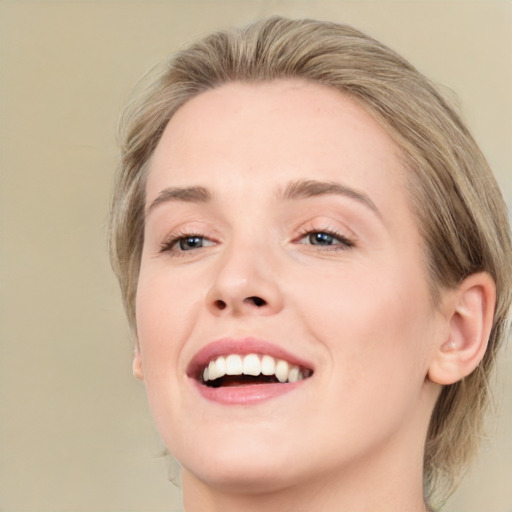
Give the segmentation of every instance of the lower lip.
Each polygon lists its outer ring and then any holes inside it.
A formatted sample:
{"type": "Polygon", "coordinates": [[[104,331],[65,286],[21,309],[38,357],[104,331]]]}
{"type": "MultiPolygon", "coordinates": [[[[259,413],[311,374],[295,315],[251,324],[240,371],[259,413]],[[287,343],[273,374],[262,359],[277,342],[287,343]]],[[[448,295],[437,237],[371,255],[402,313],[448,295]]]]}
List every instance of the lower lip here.
{"type": "Polygon", "coordinates": [[[227,405],[251,405],[272,399],[281,396],[294,390],[304,384],[305,380],[301,380],[293,383],[283,383],[259,384],[240,386],[235,386],[214,388],[206,386],[196,381],[194,381],[199,392],[203,397],[211,401],[227,405]]]}

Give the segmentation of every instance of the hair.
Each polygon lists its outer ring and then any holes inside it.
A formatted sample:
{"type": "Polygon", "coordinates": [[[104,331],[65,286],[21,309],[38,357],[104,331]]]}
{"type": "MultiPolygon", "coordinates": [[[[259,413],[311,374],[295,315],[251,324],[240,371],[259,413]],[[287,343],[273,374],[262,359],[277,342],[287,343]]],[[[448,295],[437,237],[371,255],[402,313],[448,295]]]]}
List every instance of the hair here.
{"type": "Polygon", "coordinates": [[[443,388],[433,411],[425,446],[424,469],[425,496],[432,502],[441,503],[454,489],[476,449],[483,431],[483,420],[490,396],[488,382],[498,349],[506,336],[511,299],[512,253],[507,211],[497,183],[483,155],[457,112],[434,84],[394,51],[350,26],[311,20],[292,20],[272,16],[244,28],[213,33],[178,53],[153,76],[126,108],[120,123],[121,160],[114,191],[110,224],[110,248],[113,267],[119,280],[127,316],[136,341],[135,300],[144,234],[145,182],[151,157],[169,120],[182,105],[202,92],[233,82],[251,82],[296,79],[322,84],[346,94],[368,111],[387,131],[401,149],[408,180],[410,200],[424,241],[426,267],[434,301],[442,290],[456,287],[467,276],[480,271],[489,272],[497,285],[497,301],[493,326],[485,356],[475,371],[461,381],[443,388]]]}

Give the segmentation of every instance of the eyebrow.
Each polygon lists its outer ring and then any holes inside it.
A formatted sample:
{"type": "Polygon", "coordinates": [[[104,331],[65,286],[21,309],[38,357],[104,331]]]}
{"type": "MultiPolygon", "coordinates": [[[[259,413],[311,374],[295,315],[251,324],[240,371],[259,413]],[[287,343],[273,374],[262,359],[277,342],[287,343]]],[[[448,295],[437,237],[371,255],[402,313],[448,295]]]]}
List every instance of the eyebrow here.
{"type": "Polygon", "coordinates": [[[150,204],[146,211],[146,216],[156,207],[161,204],[175,201],[197,203],[206,203],[211,200],[212,196],[207,188],[199,186],[193,186],[189,187],[169,187],[162,190],[156,198],[150,204]]]}
{"type": "Polygon", "coordinates": [[[379,217],[382,218],[381,214],[373,201],[364,193],[337,182],[327,181],[305,180],[291,182],[284,190],[283,195],[284,199],[293,200],[297,200],[326,195],[341,195],[357,201],[369,208],[379,217]]]}
{"type": "MultiPolygon", "coordinates": [[[[356,200],[370,209],[381,218],[381,214],[373,201],[364,193],[337,182],[328,181],[306,180],[300,180],[289,183],[281,194],[284,199],[289,200],[298,200],[327,195],[341,195],[356,200]]],[[[162,190],[156,198],[154,199],[146,210],[146,216],[155,208],[161,204],[175,201],[180,202],[203,203],[208,203],[212,198],[212,194],[207,188],[200,186],[191,186],[189,187],[168,187],[162,190]]]]}

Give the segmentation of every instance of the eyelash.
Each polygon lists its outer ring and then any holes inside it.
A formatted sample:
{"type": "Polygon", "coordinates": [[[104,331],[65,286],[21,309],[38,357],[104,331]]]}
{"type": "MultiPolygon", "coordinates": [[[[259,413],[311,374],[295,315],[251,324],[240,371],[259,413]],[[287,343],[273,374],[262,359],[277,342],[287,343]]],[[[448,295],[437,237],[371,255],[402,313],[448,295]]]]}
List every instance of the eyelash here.
{"type": "MultiPolygon", "coordinates": [[[[317,250],[339,251],[343,250],[347,250],[355,246],[354,242],[342,234],[332,229],[304,229],[294,240],[295,244],[309,245],[317,250]],[[307,244],[301,242],[304,238],[313,236],[314,235],[326,235],[337,240],[338,243],[324,245],[311,243],[307,244]]],[[[163,242],[160,248],[160,252],[174,252],[174,254],[188,252],[188,250],[180,249],[182,250],[175,250],[177,244],[184,240],[196,238],[210,242],[206,247],[213,245],[217,243],[198,233],[180,232],[170,234],[163,242]]],[[[189,250],[200,249],[206,246],[202,246],[197,248],[191,247],[189,250]]]]}
{"type": "Polygon", "coordinates": [[[325,250],[336,251],[347,250],[355,246],[355,243],[344,235],[334,230],[328,228],[326,229],[304,229],[295,240],[295,244],[300,244],[303,239],[309,236],[316,235],[327,235],[336,239],[339,243],[327,245],[316,244],[310,243],[309,245],[317,250],[325,250]]]}
{"type": "MultiPolygon", "coordinates": [[[[202,240],[210,240],[202,234],[197,233],[177,232],[178,233],[173,233],[169,236],[161,243],[160,252],[172,252],[175,247],[180,241],[188,239],[198,238],[202,240]]],[[[178,250],[177,253],[183,253],[189,251],[183,250],[178,250]]],[[[209,245],[212,245],[216,242],[211,242],[213,243],[209,245]]],[[[191,251],[195,248],[190,248],[191,251]]]]}

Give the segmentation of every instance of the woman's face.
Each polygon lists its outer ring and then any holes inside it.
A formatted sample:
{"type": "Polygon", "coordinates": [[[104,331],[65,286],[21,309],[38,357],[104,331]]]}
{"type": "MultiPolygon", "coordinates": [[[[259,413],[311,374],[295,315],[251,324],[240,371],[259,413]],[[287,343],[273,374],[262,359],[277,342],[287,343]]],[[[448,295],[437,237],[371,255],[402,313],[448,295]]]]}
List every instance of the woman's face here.
{"type": "Polygon", "coordinates": [[[147,184],[147,218],[136,305],[140,352],[136,353],[135,368],[143,373],[151,408],[164,441],[183,466],[184,475],[221,488],[276,488],[303,480],[345,473],[364,467],[365,472],[389,470],[390,464],[410,465],[411,453],[421,461],[421,447],[436,392],[426,377],[434,344],[444,334],[445,324],[431,302],[418,226],[409,206],[399,148],[369,114],[348,97],[320,85],[295,81],[278,81],[260,84],[232,83],[202,94],[185,104],[170,121],[152,158],[147,184]],[[208,383],[202,375],[209,365],[208,383]],[[225,371],[234,375],[215,379],[225,371]]]}

